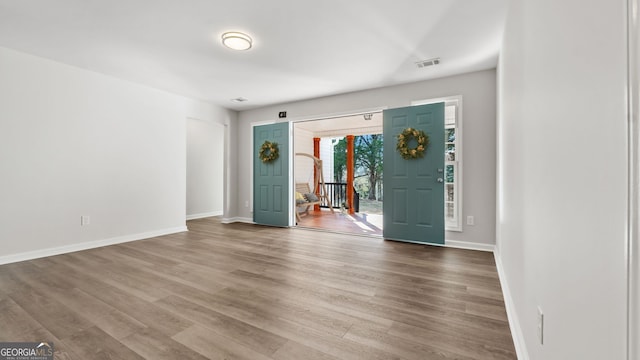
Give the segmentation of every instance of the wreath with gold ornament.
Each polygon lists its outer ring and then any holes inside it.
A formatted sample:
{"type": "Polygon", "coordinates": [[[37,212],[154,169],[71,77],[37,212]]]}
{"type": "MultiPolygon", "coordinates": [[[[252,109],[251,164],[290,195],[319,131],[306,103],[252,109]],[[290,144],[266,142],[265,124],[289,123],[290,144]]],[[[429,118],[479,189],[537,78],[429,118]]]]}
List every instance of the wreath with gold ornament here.
{"type": "Polygon", "coordinates": [[[403,132],[397,135],[397,144],[396,148],[404,160],[423,158],[429,142],[429,137],[424,131],[407,127],[403,132]],[[414,139],[417,144],[417,146],[411,149],[408,144],[414,139]]]}
{"type": "Polygon", "coordinates": [[[265,141],[262,145],[259,152],[259,157],[263,163],[269,163],[274,161],[279,158],[279,151],[278,144],[275,142],[265,141]]]}

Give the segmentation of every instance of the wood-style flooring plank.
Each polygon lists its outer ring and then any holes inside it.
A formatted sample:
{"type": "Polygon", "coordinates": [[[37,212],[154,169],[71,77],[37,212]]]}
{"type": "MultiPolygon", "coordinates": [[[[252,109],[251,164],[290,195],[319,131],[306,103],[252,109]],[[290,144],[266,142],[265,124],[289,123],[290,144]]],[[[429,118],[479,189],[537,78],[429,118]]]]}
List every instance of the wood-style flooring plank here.
{"type": "Polygon", "coordinates": [[[422,339],[422,341],[413,341],[378,330],[359,325],[354,325],[345,336],[346,339],[350,339],[369,346],[375,348],[399,355],[408,360],[432,360],[449,359],[472,360],[475,358],[461,355],[457,348],[450,348],[444,343],[427,339],[422,339]]]}
{"type": "Polygon", "coordinates": [[[203,360],[208,359],[194,350],[178,342],[159,331],[151,328],[146,328],[130,335],[120,340],[124,344],[141,356],[146,359],[163,360],[203,360]]]}
{"type": "Polygon", "coordinates": [[[77,333],[65,340],[68,345],[73,347],[74,352],[78,354],[83,359],[109,360],[114,359],[120,359],[143,360],[144,358],[126,346],[121,342],[113,338],[98,328],[94,326],[83,330],[77,333]]]}
{"type": "Polygon", "coordinates": [[[238,342],[231,338],[220,334],[208,328],[196,324],[189,328],[173,336],[173,339],[196,351],[210,359],[221,360],[233,359],[244,360],[269,360],[269,357],[262,354],[238,342]]]}
{"type": "Polygon", "coordinates": [[[298,360],[302,359],[309,360],[338,360],[340,359],[322,352],[310,347],[303,345],[291,340],[290,340],[280,348],[277,352],[272,355],[272,358],[276,360],[298,360]]]}
{"type": "Polygon", "coordinates": [[[93,326],[93,324],[78,314],[73,310],[44,293],[33,289],[15,292],[9,295],[11,299],[27,312],[32,317],[55,336],[60,339],[66,339],[78,332],[93,326]]]}
{"type": "Polygon", "coordinates": [[[199,305],[190,302],[178,296],[172,296],[155,302],[160,306],[170,310],[176,314],[188,319],[205,327],[213,331],[220,336],[229,338],[264,355],[271,355],[287,342],[287,339],[248,324],[199,305]]]}
{"type": "Polygon", "coordinates": [[[412,360],[416,359],[463,360],[516,359],[494,258],[490,253],[387,241],[377,238],[332,234],[299,229],[285,229],[245,224],[221,224],[217,217],[187,222],[190,231],[117,245],[0,266],[0,341],[54,341],[57,359],[267,359],[276,360],[319,359],[412,360]]]}

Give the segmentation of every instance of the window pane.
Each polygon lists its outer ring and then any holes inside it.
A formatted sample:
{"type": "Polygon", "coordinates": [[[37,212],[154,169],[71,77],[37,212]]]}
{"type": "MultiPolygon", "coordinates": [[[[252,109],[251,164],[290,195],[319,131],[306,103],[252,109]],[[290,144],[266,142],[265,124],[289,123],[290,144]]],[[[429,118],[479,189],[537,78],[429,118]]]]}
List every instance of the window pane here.
{"type": "Polygon", "coordinates": [[[449,183],[453,183],[454,181],[454,166],[452,165],[446,165],[446,174],[445,172],[446,182],[449,183]]]}
{"type": "Polygon", "coordinates": [[[445,106],[445,124],[455,124],[456,120],[456,106],[454,105],[447,105],[449,106],[445,106]]]}
{"type": "Polygon", "coordinates": [[[446,201],[454,201],[454,184],[447,184],[446,187],[446,201]]]}
{"type": "Polygon", "coordinates": [[[454,204],[452,203],[446,203],[446,219],[453,220],[454,220],[454,204]]]}
{"type": "Polygon", "coordinates": [[[455,142],[455,128],[451,128],[449,129],[445,129],[445,141],[448,142],[455,142]]]}
{"type": "Polygon", "coordinates": [[[448,144],[446,145],[445,156],[445,161],[455,161],[456,157],[455,154],[456,148],[455,144],[448,144]]]}

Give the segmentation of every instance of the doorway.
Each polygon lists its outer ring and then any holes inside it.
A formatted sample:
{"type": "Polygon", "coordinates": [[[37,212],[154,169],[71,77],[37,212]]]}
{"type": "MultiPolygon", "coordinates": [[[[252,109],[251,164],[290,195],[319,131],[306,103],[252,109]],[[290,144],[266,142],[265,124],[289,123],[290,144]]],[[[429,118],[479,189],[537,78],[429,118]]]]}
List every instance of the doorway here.
{"type": "MultiPolygon", "coordinates": [[[[297,225],[301,227],[361,235],[382,236],[382,191],[383,185],[382,162],[382,112],[377,112],[297,122],[293,125],[293,138],[294,154],[300,153],[317,156],[322,162],[322,172],[327,199],[320,199],[321,203],[315,206],[307,206],[303,203],[295,209],[299,216],[297,225]],[[353,163],[348,164],[348,151],[352,156],[353,163]],[[348,149],[349,142],[353,148],[348,149]]],[[[314,189],[313,182],[314,176],[313,161],[304,156],[294,156],[294,180],[297,189],[314,189]]]]}
{"type": "Polygon", "coordinates": [[[187,163],[186,186],[186,219],[191,220],[222,215],[224,206],[224,160],[225,126],[221,124],[188,117],[186,122],[187,134],[187,163]]]}
{"type": "Polygon", "coordinates": [[[333,178],[333,182],[322,184],[322,193],[317,186],[311,187],[309,179],[316,179],[316,172],[308,171],[314,165],[305,166],[296,158],[294,166],[295,189],[313,189],[314,194],[296,193],[296,214],[298,226],[354,234],[382,236],[394,240],[438,244],[444,244],[445,222],[444,183],[455,175],[444,162],[445,148],[445,105],[442,101],[437,103],[392,109],[379,113],[295,123],[293,127],[294,154],[304,153],[328,160],[327,166],[319,170],[326,180],[333,178]],[[308,194],[316,201],[323,198],[332,199],[325,204],[309,206],[308,194]],[[340,213],[323,211],[322,205],[335,208],[340,207],[340,213]],[[401,154],[400,143],[404,136],[407,154],[401,154]],[[383,185],[384,174],[387,174],[387,187],[383,185]],[[391,140],[384,143],[385,136],[391,140]]]}

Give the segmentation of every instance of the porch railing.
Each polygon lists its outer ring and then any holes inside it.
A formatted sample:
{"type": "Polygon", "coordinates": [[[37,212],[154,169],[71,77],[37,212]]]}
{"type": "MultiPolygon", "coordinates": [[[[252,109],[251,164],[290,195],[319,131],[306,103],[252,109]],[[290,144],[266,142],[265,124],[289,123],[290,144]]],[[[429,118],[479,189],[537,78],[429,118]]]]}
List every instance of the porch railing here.
{"type": "MultiPolygon", "coordinates": [[[[346,195],[347,183],[326,182],[325,184],[327,188],[327,192],[332,204],[333,208],[340,208],[340,204],[347,203],[346,195]]],[[[355,212],[359,212],[359,195],[354,188],[353,190],[354,194],[354,208],[355,212]]],[[[328,204],[324,198],[320,206],[320,207],[329,208],[328,204]]]]}

